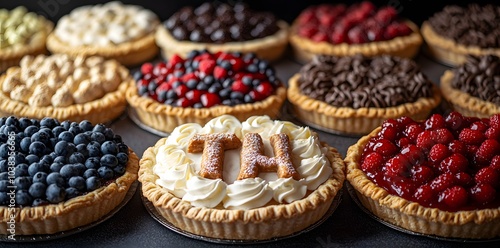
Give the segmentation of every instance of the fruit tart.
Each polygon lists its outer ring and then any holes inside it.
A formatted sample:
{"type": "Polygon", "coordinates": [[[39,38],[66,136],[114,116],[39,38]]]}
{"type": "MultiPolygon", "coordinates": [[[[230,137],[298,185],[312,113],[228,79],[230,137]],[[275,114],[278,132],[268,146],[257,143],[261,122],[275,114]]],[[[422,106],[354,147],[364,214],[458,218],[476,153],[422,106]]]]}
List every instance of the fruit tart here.
{"type": "Polygon", "coordinates": [[[459,112],[453,112],[446,116],[435,114],[424,121],[415,121],[408,117],[388,120],[381,126],[349,148],[345,160],[347,167],[347,178],[363,206],[383,220],[413,232],[451,238],[486,239],[500,236],[500,115],[494,115],[489,118],[464,117],[459,112]]]}
{"type": "Polygon", "coordinates": [[[58,22],[53,33],[50,34],[47,41],[47,46],[50,52],[55,53],[64,53],[74,57],[79,55],[90,56],[96,55],[111,59],[115,59],[122,64],[127,66],[136,65],[146,61],[156,56],[159,50],[155,43],[154,36],[156,29],[160,22],[154,13],[139,6],[131,5],[125,5],[117,1],[113,1],[101,5],[85,6],[74,9],[71,13],[62,17],[58,22]]]}
{"type": "Polygon", "coordinates": [[[156,42],[161,49],[164,57],[168,58],[175,54],[185,57],[190,51],[207,49],[211,52],[231,52],[254,53],[261,58],[269,60],[276,60],[282,55],[286,48],[288,43],[288,24],[281,20],[277,20],[273,13],[253,11],[243,3],[236,3],[232,6],[227,4],[212,2],[210,3],[205,3],[196,8],[188,7],[183,8],[174,14],[167,20],[165,21],[163,26],[158,28],[156,35],[156,42]]]}
{"type": "Polygon", "coordinates": [[[0,9],[0,72],[4,72],[8,68],[18,64],[22,57],[26,55],[35,55],[47,53],[46,46],[46,41],[47,37],[52,30],[53,24],[42,16],[36,14],[32,12],[28,12],[26,8],[21,6],[12,10],[0,9]]]}
{"type": "Polygon", "coordinates": [[[107,60],[101,57],[95,56],[88,57],[78,56],[74,58],[64,54],[55,54],[50,56],[40,55],[35,57],[27,55],[21,60],[19,66],[9,68],[6,73],[0,76],[0,116],[15,115],[19,117],[25,117],[41,119],[45,117],[52,117],[62,121],[67,120],[77,121],[88,120],[94,123],[107,122],[117,118],[126,108],[125,92],[128,87],[133,85],[133,79],[127,69],[114,60],[107,60]]]}
{"type": "Polygon", "coordinates": [[[282,83],[276,76],[274,70],[267,61],[257,58],[254,54],[228,53],[222,52],[212,53],[206,50],[199,51],[193,50],[185,59],[175,54],[166,62],[160,62],[154,65],[150,63],[143,64],[140,70],[134,74],[136,85],[127,90],[126,97],[129,104],[137,114],[138,118],[143,124],[163,132],[170,132],[176,127],[185,123],[193,122],[203,125],[211,119],[224,114],[232,114],[242,121],[253,115],[269,115],[272,119],[277,116],[286,98],[286,90],[282,83]]]}
{"type": "Polygon", "coordinates": [[[203,126],[193,123],[181,125],[174,130],[169,137],[160,139],[154,146],[147,149],[140,162],[139,180],[142,184],[143,195],[168,222],[181,229],[192,234],[221,239],[240,240],[265,240],[291,235],[304,229],[320,220],[331,206],[334,199],[341,189],[344,179],[344,164],[338,152],[327,144],[319,141],[318,136],[307,127],[300,127],[288,121],[273,121],[267,116],[253,116],[242,122],[230,115],[224,115],[213,119],[203,126]]]}
{"type": "Polygon", "coordinates": [[[423,22],[421,29],[422,35],[427,44],[427,52],[438,60],[450,65],[456,66],[465,62],[467,55],[473,55],[478,56],[490,54],[500,56],[500,27],[498,24],[500,21],[500,6],[489,5],[481,6],[477,4],[471,4],[466,7],[462,7],[454,5],[445,6],[442,11],[435,14],[427,21],[423,22]]]}
{"type": "Polygon", "coordinates": [[[323,55],[318,55],[300,69],[300,71],[289,80],[288,99],[298,119],[310,125],[327,131],[357,135],[369,133],[387,119],[403,116],[409,116],[416,119],[426,118],[433,109],[439,105],[441,98],[439,90],[420,70],[417,64],[413,60],[386,55],[371,57],[365,57],[360,55],[340,57],[323,55]]]}
{"type": "Polygon", "coordinates": [[[460,112],[465,115],[484,118],[500,113],[500,58],[493,55],[485,55],[478,57],[469,55],[465,63],[452,70],[447,70],[441,78],[441,82],[440,86],[444,97],[451,105],[453,109],[460,112]]]}
{"type": "Polygon", "coordinates": [[[123,201],[131,185],[137,178],[139,160],[135,153],[124,144],[120,136],[101,124],[94,125],[88,121],[74,122],[66,121],[60,122],[52,118],[34,119],[10,117],[0,117],[0,234],[9,235],[29,235],[52,234],[69,230],[89,224],[106,215],[123,201]]]}
{"type": "Polygon", "coordinates": [[[342,56],[354,55],[359,53],[368,56],[373,56],[385,54],[402,57],[411,58],[417,54],[422,42],[418,27],[410,21],[399,18],[395,9],[389,6],[378,8],[368,1],[347,6],[343,4],[324,4],[317,6],[312,6],[304,10],[292,24],[290,36],[290,43],[298,59],[302,61],[309,61],[314,55],[319,54],[342,56]]]}

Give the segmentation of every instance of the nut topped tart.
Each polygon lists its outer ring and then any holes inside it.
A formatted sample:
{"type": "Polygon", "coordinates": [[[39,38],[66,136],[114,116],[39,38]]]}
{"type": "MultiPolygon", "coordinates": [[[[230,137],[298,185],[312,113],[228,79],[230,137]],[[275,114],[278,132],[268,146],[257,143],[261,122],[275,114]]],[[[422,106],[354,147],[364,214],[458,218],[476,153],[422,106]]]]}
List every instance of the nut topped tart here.
{"type": "Polygon", "coordinates": [[[340,56],[354,55],[359,53],[368,56],[374,56],[384,54],[410,58],[416,55],[422,42],[418,27],[410,21],[399,18],[395,9],[389,6],[377,8],[369,1],[347,6],[343,4],[325,4],[310,7],[304,10],[292,24],[290,38],[290,42],[297,58],[303,61],[309,61],[315,54],[322,54],[340,56]]]}
{"type": "Polygon", "coordinates": [[[478,57],[469,55],[465,63],[452,70],[447,70],[441,78],[441,82],[440,86],[444,97],[452,105],[453,109],[460,112],[465,115],[483,118],[500,113],[500,94],[498,93],[500,89],[500,58],[493,55],[485,55],[478,57]]]}
{"type": "Polygon", "coordinates": [[[413,60],[386,55],[371,57],[365,57],[360,55],[341,57],[322,55],[318,55],[289,80],[288,97],[295,113],[299,119],[313,126],[335,132],[354,134],[365,134],[370,132],[388,118],[396,118],[402,116],[409,116],[416,119],[426,118],[433,109],[439,105],[441,98],[439,90],[419,69],[413,60]]]}
{"type": "Polygon", "coordinates": [[[223,52],[211,53],[205,50],[201,51],[194,50],[184,59],[177,55],[172,56],[167,62],[160,62],[155,65],[148,63],[143,64],[140,71],[135,73],[136,85],[128,89],[126,96],[129,103],[136,112],[141,122],[159,131],[170,132],[179,125],[186,123],[193,122],[203,125],[213,118],[225,114],[232,114],[242,121],[253,115],[268,115],[273,118],[277,116],[286,98],[286,90],[282,83],[276,76],[274,70],[267,61],[257,58],[254,54],[228,53],[223,52]]]}
{"type": "Polygon", "coordinates": [[[53,118],[34,119],[10,117],[0,117],[0,234],[9,234],[11,227],[8,223],[15,223],[15,235],[53,234],[90,224],[104,216],[117,207],[124,199],[133,182],[137,179],[138,157],[112,130],[101,124],[93,125],[88,121],[74,122],[67,121],[59,122],[53,118]]]}
{"type": "Polygon", "coordinates": [[[139,6],[131,5],[125,5],[117,1],[91,6],[85,6],[74,9],[71,13],[62,17],[58,22],[53,33],[48,37],[47,44],[48,49],[53,53],[64,53],[74,57],[79,55],[90,56],[96,55],[111,59],[115,59],[126,66],[139,64],[152,58],[158,53],[158,48],[155,43],[154,34],[159,23],[157,16],[154,13],[139,6]]]}
{"type": "Polygon", "coordinates": [[[213,238],[245,240],[263,240],[290,235],[306,228],[321,219],[330,207],[334,198],[341,189],[344,179],[344,165],[339,153],[333,148],[319,141],[317,134],[306,127],[300,127],[286,121],[272,121],[268,116],[253,116],[242,122],[230,115],[224,115],[213,119],[203,126],[195,123],[184,124],[176,128],[169,137],[159,140],[154,147],[148,148],[140,162],[139,180],[142,184],[143,195],[152,202],[158,212],[168,221],[180,229],[194,234],[213,238]]]}
{"type": "Polygon", "coordinates": [[[51,117],[61,120],[81,121],[86,119],[94,123],[111,121],[116,118],[124,111],[127,104],[125,98],[126,89],[134,83],[127,69],[114,60],[108,60],[96,56],[86,57],[78,56],[74,58],[64,54],[56,54],[49,56],[41,55],[35,56],[24,56],[19,65],[8,69],[6,73],[0,76],[0,115],[13,115],[41,119],[45,117],[51,117]]]}
{"type": "Polygon", "coordinates": [[[231,52],[254,53],[261,58],[269,60],[275,60],[279,58],[285,50],[288,43],[288,24],[281,20],[277,20],[273,13],[253,11],[243,3],[236,3],[233,5],[211,2],[213,3],[205,3],[196,8],[188,7],[183,8],[175,13],[164,23],[163,27],[159,27],[156,36],[156,41],[166,59],[177,53],[184,57],[192,50],[201,50],[206,49],[212,52],[231,52]]]}
{"type": "Polygon", "coordinates": [[[500,26],[496,24],[500,23],[500,6],[489,5],[481,6],[477,4],[471,4],[466,7],[453,5],[447,6],[441,11],[437,13],[422,24],[422,35],[426,42],[428,51],[435,58],[448,64],[456,66],[465,62],[467,55],[479,56],[488,54],[500,56],[500,26]]]}
{"type": "Polygon", "coordinates": [[[42,16],[36,14],[32,12],[28,12],[26,8],[21,6],[12,10],[0,9],[0,73],[12,66],[17,65],[22,57],[26,55],[34,55],[46,53],[46,38],[52,30],[53,24],[42,16]]]}
{"type": "Polygon", "coordinates": [[[426,120],[418,122],[406,117],[388,120],[381,126],[349,148],[345,160],[347,167],[347,177],[362,205],[377,216],[390,223],[414,232],[445,237],[479,239],[498,237],[500,228],[500,115],[494,115],[489,118],[464,117],[456,111],[446,116],[435,114],[426,120]]]}

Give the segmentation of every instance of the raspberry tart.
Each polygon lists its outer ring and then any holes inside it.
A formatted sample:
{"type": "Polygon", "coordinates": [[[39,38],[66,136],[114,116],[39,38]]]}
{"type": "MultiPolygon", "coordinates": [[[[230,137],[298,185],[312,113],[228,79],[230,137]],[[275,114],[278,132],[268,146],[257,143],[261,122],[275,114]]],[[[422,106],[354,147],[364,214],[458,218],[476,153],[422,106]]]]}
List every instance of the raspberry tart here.
{"type": "Polygon", "coordinates": [[[442,11],[435,14],[427,21],[423,22],[421,29],[422,35],[427,44],[427,50],[429,54],[438,60],[450,65],[455,66],[465,63],[467,55],[471,55],[478,56],[490,54],[500,56],[500,28],[498,24],[500,21],[500,6],[489,5],[481,6],[477,4],[471,4],[466,7],[462,7],[454,5],[446,6],[442,11]]]}
{"type": "Polygon", "coordinates": [[[150,63],[143,64],[140,70],[134,74],[136,85],[127,90],[126,98],[142,123],[157,130],[164,132],[170,132],[176,127],[184,123],[195,122],[202,125],[215,117],[225,114],[231,114],[243,121],[253,115],[268,115],[274,118],[278,115],[286,97],[286,90],[282,83],[276,76],[274,70],[267,61],[257,58],[254,54],[228,53],[223,52],[211,53],[205,50],[201,51],[194,50],[184,59],[177,55],[172,56],[167,62],[160,62],[154,65],[150,63]]]}
{"type": "Polygon", "coordinates": [[[164,57],[168,58],[175,54],[185,57],[191,50],[201,50],[206,49],[212,52],[231,52],[254,53],[261,58],[269,60],[276,60],[282,55],[286,48],[288,43],[288,24],[281,20],[277,20],[273,13],[253,11],[243,3],[236,3],[232,6],[227,4],[211,2],[213,3],[205,3],[196,8],[188,7],[183,8],[174,14],[165,22],[163,26],[158,28],[156,35],[156,42],[161,49],[164,57]]]}
{"type": "Polygon", "coordinates": [[[27,55],[21,60],[19,66],[9,68],[6,73],[0,76],[0,116],[13,115],[41,119],[45,117],[51,117],[61,120],[81,121],[86,119],[94,123],[107,122],[116,118],[125,110],[127,103],[125,97],[126,89],[133,85],[133,79],[127,69],[114,60],[107,60],[97,56],[86,57],[78,56],[74,58],[64,54],[55,54],[50,56],[40,55],[35,57],[27,55]]]}
{"type": "Polygon", "coordinates": [[[341,4],[326,4],[310,7],[304,10],[291,25],[290,43],[298,59],[302,61],[309,61],[315,54],[322,54],[340,56],[354,55],[359,53],[368,56],[386,54],[409,58],[415,57],[422,43],[418,27],[413,23],[407,20],[403,20],[398,17],[397,12],[393,7],[386,7],[376,8],[371,2],[366,1],[348,6],[341,4]]]}
{"type": "Polygon", "coordinates": [[[156,56],[159,50],[155,42],[154,36],[156,29],[160,22],[154,13],[141,7],[133,5],[125,5],[117,1],[113,1],[105,4],[100,4],[92,6],[85,6],[74,9],[71,13],[62,17],[58,22],[53,33],[50,34],[47,41],[47,46],[50,52],[55,53],[63,53],[74,57],[79,55],[90,56],[96,55],[111,59],[115,59],[122,64],[127,66],[136,65],[146,61],[156,56]]]}
{"type": "Polygon", "coordinates": [[[380,125],[385,119],[407,116],[417,119],[426,118],[432,110],[438,106],[441,100],[439,89],[420,70],[413,60],[386,55],[371,57],[365,57],[360,55],[340,57],[323,55],[318,55],[301,68],[300,72],[293,76],[288,82],[288,99],[298,119],[312,126],[332,132],[359,135],[368,133],[380,125]]]}
{"type": "Polygon", "coordinates": [[[35,55],[47,53],[46,46],[46,41],[47,37],[53,28],[53,24],[42,16],[36,14],[32,12],[28,12],[26,8],[21,6],[12,10],[0,9],[0,23],[3,23],[0,27],[0,72],[4,72],[8,68],[18,64],[22,57],[26,55],[35,55]]]}
{"type": "Polygon", "coordinates": [[[89,224],[106,215],[123,201],[131,185],[137,178],[139,160],[133,151],[110,129],[101,124],[93,125],[88,121],[74,122],[67,121],[61,122],[51,118],[35,119],[10,117],[0,117],[0,234],[9,234],[10,223],[15,222],[15,235],[29,235],[52,234],[69,230],[89,224]]]}
{"type": "Polygon", "coordinates": [[[453,109],[460,112],[465,115],[484,118],[500,113],[500,94],[498,94],[500,83],[500,58],[493,55],[485,55],[478,57],[469,55],[465,63],[452,70],[447,70],[441,78],[441,82],[440,86],[444,97],[452,105],[453,109]]]}
{"type": "Polygon", "coordinates": [[[142,184],[143,195],[168,222],[181,229],[190,233],[212,238],[236,240],[266,240],[290,235],[300,231],[315,223],[323,217],[342,187],[345,167],[339,153],[333,148],[319,141],[317,134],[306,127],[300,127],[290,122],[273,120],[266,116],[253,116],[242,122],[229,114],[212,119],[203,127],[195,123],[184,124],[176,128],[168,138],[160,139],[154,147],[147,148],[140,162],[139,180],[142,184]]]}
{"type": "Polygon", "coordinates": [[[355,190],[357,196],[364,207],[385,221],[414,232],[445,237],[475,239],[486,239],[500,236],[500,162],[500,115],[494,115],[489,118],[464,117],[459,112],[453,112],[446,116],[435,114],[424,121],[417,122],[407,117],[388,120],[381,126],[349,148],[345,160],[347,167],[347,179],[355,190]]]}

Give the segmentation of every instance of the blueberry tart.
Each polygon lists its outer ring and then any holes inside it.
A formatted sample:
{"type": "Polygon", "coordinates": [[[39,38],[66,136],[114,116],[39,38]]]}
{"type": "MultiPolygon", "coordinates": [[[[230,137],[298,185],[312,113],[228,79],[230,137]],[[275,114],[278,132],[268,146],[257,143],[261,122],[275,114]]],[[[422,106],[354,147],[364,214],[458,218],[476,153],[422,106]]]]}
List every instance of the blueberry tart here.
{"type": "Polygon", "coordinates": [[[15,235],[29,235],[52,234],[68,230],[89,224],[99,219],[107,214],[122,202],[133,182],[137,179],[138,165],[138,157],[112,130],[101,124],[93,125],[88,121],[75,122],[67,121],[60,122],[51,118],[35,119],[9,117],[0,117],[0,234],[8,234],[9,222],[15,222],[15,235]]]}
{"type": "Polygon", "coordinates": [[[279,58],[285,50],[288,43],[288,24],[281,20],[277,20],[275,16],[270,13],[253,11],[243,3],[236,3],[232,6],[227,4],[205,3],[196,8],[188,7],[183,8],[174,14],[165,22],[163,26],[158,28],[156,35],[156,42],[161,49],[164,57],[168,58],[175,54],[185,57],[190,51],[206,49],[212,52],[231,52],[254,53],[261,58],[269,60],[275,60],[279,58]]]}

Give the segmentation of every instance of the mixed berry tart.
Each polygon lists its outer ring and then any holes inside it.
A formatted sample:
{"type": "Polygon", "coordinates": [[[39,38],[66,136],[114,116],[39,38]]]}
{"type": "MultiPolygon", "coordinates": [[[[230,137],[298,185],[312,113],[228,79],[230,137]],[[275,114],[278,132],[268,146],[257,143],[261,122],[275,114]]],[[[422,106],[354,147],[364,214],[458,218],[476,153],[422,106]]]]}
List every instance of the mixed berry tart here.
{"type": "Polygon", "coordinates": [[[160,23],[157,17],[154,13],[139,6],[133,5],[125,5],[117,1],[113,1],[101,5],[85,6],[74,9],[72,12],[62,17],[58,22],[54,30],[49,36],[47,42],[47,47],[51,53],[63,53],[74,57],[79,55],[90,56],[96,55],[111,59],[115,59],[122,64],[127,66],[140,64],[156,56],[159,50],[155,42],[155,32],[160,23]]]}
{"type": "Polygon", "coordinates": [[[193,50],[185,59],[177,55],[173,55],[167,62],[160,62],[154,65],[150,63],[143,64],[140,70],[134,74],[136,85],[128,89],[126,96],[127,100],[138,116],[141,122],[159,131],[170,132],[176,127],[185,123],[194,122],[203,125],[211,119],[224,114],[232,114],[242,121],[253,115],[268,115],[274,118],[279,114],[281,107],[286,99],[286,90],[282,83],[276,76],[274,70],[267,61],[257,58],[254,54],[228,53],[222,52],[212,53],[206,50],[201,51],[193,50]]]}
{"type": "Polygon", "coordinates": [[[414,232],[445,237],[477,239],[498,238],[500,226],[500,115],[494,115],[489,118],[465,117],[456,111],[446,116],[435,114],[424,121],[415,121],[407,117],[386,120],[381,126],[349,148],[345,160],[347,167],[347,178],[354,189],[358,198],[364,207],[385,221],[414,232]]]}
{"type": "Polygon", "coordinates": [[[222,115],[211,120],[204,126],[194,123],[187,123],[176,128],[169,137],[160,139],[154,146],[147,149],[140,162],[139,180],[142,184],[143,195],[168,222],[181,229],[192,234],[221,239],[240,240],[267,240],[290,235],[301,231],[323,218],[341,189],[345,178],[345,166],[337,150],[320,141],[317,135],[307,127],[301,127],[286,121],[272,120],[267,116],[252,116],[242,122],[230,115],[222,115]]]}
{"type": "Polygon", "coordinates": [[[107,60],[101,57],[95,56],[86,57],[80,56],[73,58],[64,54],[55,54],[50,56],[40,55],[35,57],[27,55],[20,61],[20,65],[9,68],[0,78],[0,116],[17,115],[15,116],[41,119],[45,117],[51,117],[61,120],[68,120],[77,121],[88,120],[94,123],[107,122],[117,118],[125,109],[127,105],[125,94],[127,88],[133,85],[133,79],[128,70],[115,60],[107,60]]]}
{"type": "Polygon", "coordinates": [[[12,66],[17,65],[23,56],[28,55],[35,55],[47,53],[46,46],[46,41],[47,37],[53,28],[53,24],[42,16],[28,11],[25,7],[21,6],[12,10],[0,9],[0,73],[12,66]]]}
{"type": "Polygon", "coordinates": [[[137,178],[139,160],[135,153],[124,144],[120,136],[102,124],[94,125],[88,121],[75,122],[67,121],[60,122],[52,118],[34,119],[10,117],[0,117],[0,234],[9,234],[10,223],[15,222],[15,235],[53,234],[89,224],[101,218],[117,207],[123,200],[132,184],[137,178]]]}
{"type": "Polygon", "coordinates": [[[231,52],[254,53],[261,58],[269,60],[275,60],[279,58],[285,50],[288,43],[288,24],[282,20],[278,20],[272,13],[253,11],[243,3],[236,3],[232,5],[221,3],[212,2],[203,4],[195,8],[189,7],[185,7],[181,9],[164,22],[163,26],[158,28],[156,36],[156,41],[166,59],[175,54],[185,57],[191,50],[201,50],[206,49],[212,52],[231,52]]]}
{"type": "Polygon", "coordinates": [[[427,21],[423,22],[421,29],[422,35],[427,44],[427,51],[438,60],[450,65],[456,66],[465,62],[467,55],[471,55],[478,56],[490,54],[500,56],[500,27],[498,24],[500,21],[500,6],[489,5],[481,6],[477,4],[471,4],[466,7],[454,5],[446,6],[442,11],[435,14],[427,21]]]}
{"type": "Polygon", "coordinates": [[[290,42],[297,58],[302,61],[309,61],[315,54],[322,54],[340,56],[354,55],[359,53],[368,56],[386,54],[403,57],[410,58],[416,55],[422,43],[422,39],[417,26],[410,21],[401,19],[393,7],[384,7],[378,8],[368,1],[347,6],[343,4],[326,4],[310,7],[304,10],[292,24],[290,38],[290,42]]]}
{"type": "Polygon", "coordinates": [[[474,116],[482,118],[486,118],[494,114],[500,113],[500,58],[493,55],[485,55],[478,57],[469,55],[463,64],[452,70],[445,71],[444,75],[441,78],[441,82],[440,86],[444,97],[451,105],[453,109],[467,116],[474,116]]]}
{"type": "Polygon", "coordinates": [[[318,55],[300,69],[301,70],[288,81],[288,99],[298,119],[312,126],[328,131],[358,135],[367,134],[380,125],[386,119],[407,116],[417,119],[424,119],[441,103],[441,95],[438,87],[431,82],[420,70],[417,64],[409,59],[386,55],[371,57],[360,55],[342,57],[323,55],[318,55]]]}

